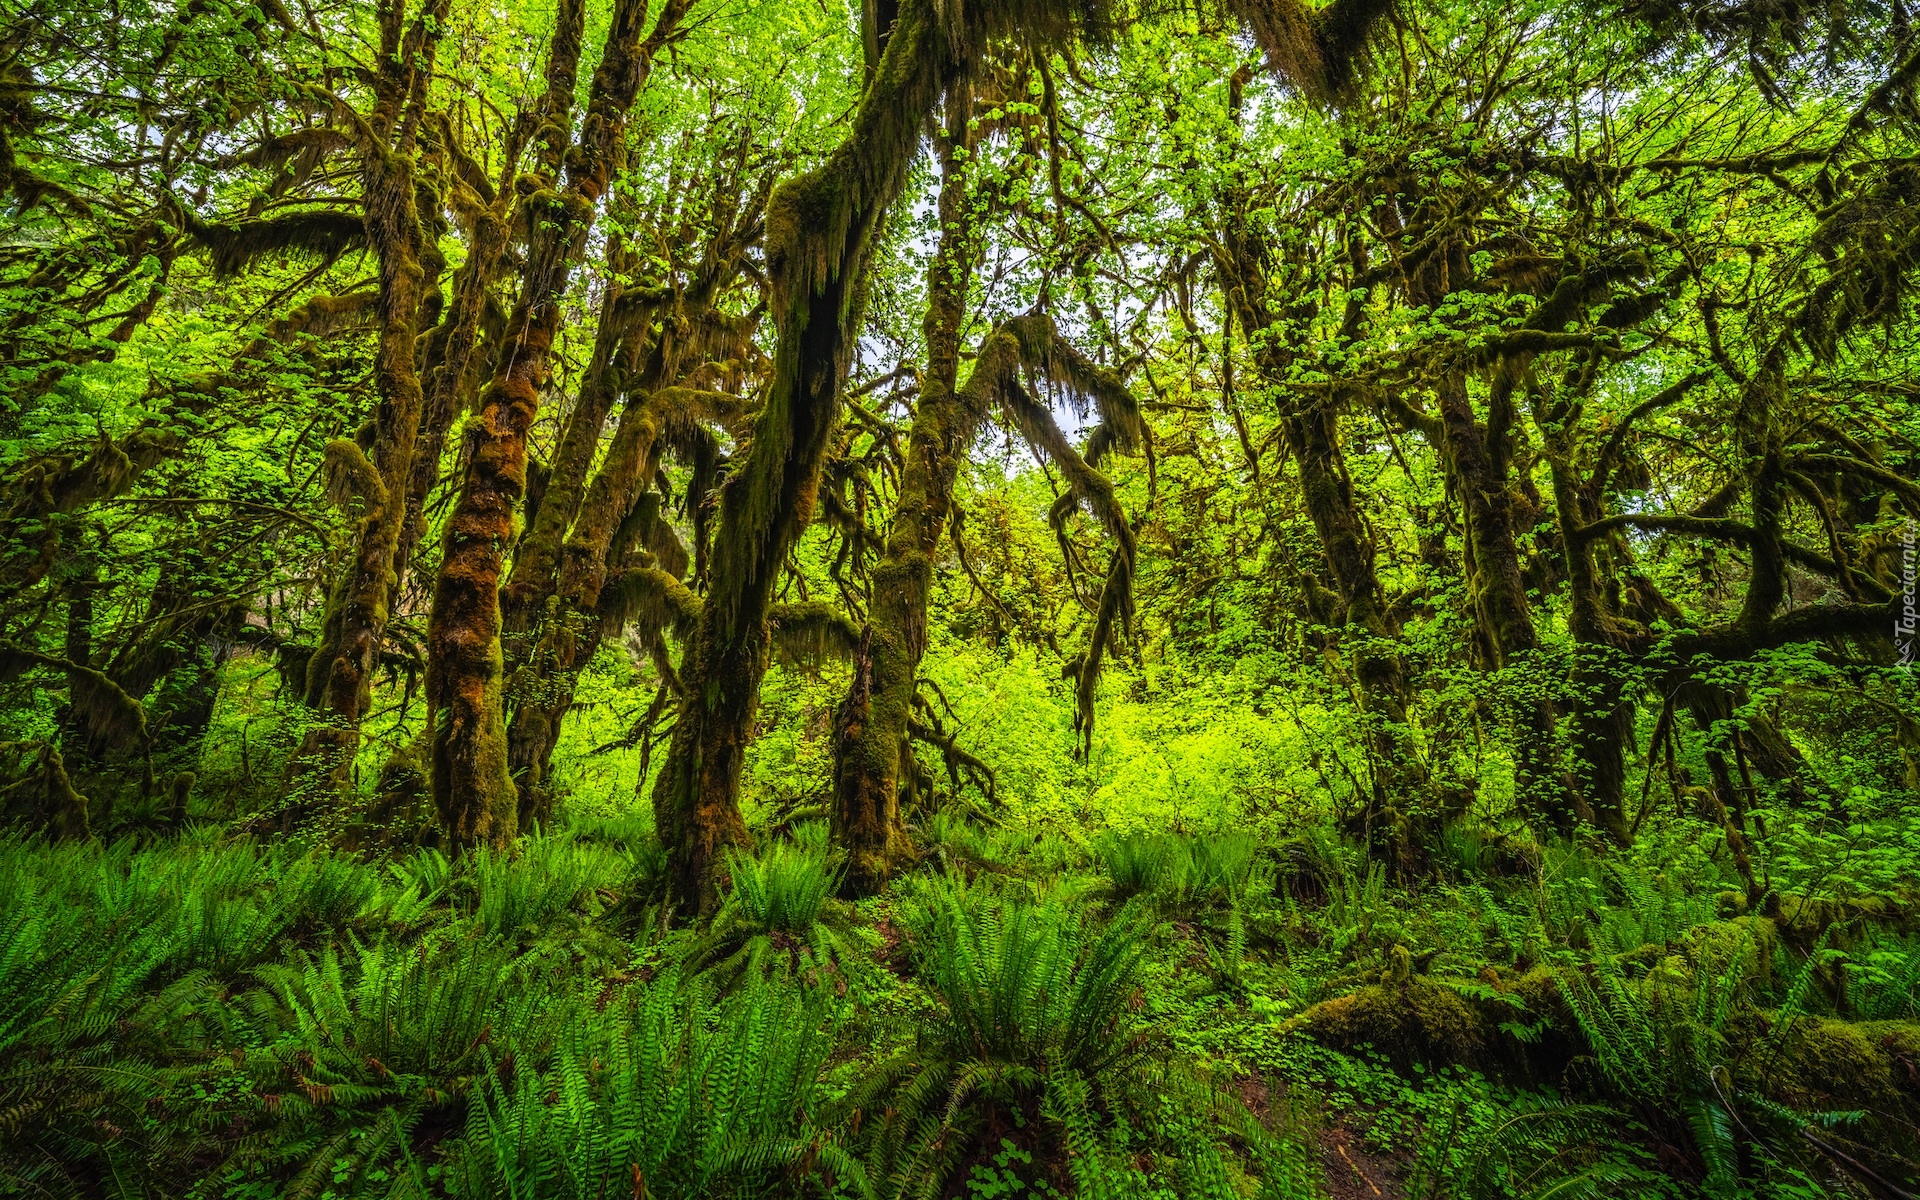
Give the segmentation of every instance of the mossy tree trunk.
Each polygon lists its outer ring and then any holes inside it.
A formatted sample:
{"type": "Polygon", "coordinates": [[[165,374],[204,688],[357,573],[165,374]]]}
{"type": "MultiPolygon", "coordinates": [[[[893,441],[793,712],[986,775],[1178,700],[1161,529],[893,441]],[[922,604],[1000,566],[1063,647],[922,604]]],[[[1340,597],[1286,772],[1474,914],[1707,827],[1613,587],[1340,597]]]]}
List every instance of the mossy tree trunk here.
{"type": "MultiPolygon", "coordinates": [[[[566,534],[588,490],[590,470],[611,406],[633,372],[633,361],[645,343],[650,313],[622,305],[622,288],[610,282],[602,302],[593,351],[551,465],[551,475],[516,550],[513,569],[502,595],[503,653],[510,682],[505,700],[508,771],[516,787],[518,827],[526,829],[548,817],[547,765],[573,694],[571,674],[577,664],[590,660],[599,647],[598,624],[591,612],[577,613],[558,592],[558,570],[566,534]]],[[[610,268],[621,253],[617,245],[609,249],[610,268]]]]}
{"type": "Polygon", "coordinates": [[[59,734],[59,747],[64,761],[76,770],[86,770],[97,756],[97,744],[90,707],[83,702],[91,684],[84,671],[77,669],[90,664],[93,654],[95,597],[105,586],[93,554],[75,554],[68,568],[70,576],[64,587],[67,609],[62,652],[72,666],[66,671],[68,699],[54,714],[59,734]]]}
{"type": "Polygon", "coordinates": [[[565,283],[566,259],[575,228],[591,219],[591,204],[560,190],[560,174],[571,139],[573,103],[584,30],[585,0],[560,0],[545,71],[533,185],[518,214],[530,231],[520,295],[495,355],[495,370],[464,430],[467,471],[445,528],[442,564],[435,585],[429,621],[426,691],[430,730],[432,792],[446,838],[455,848],[509,842],[517,832],[502,716],[502,659],[499,585],[504,557],[513,535],[513,515],[526,487],[527,435],[537,411],[565,283]]]}
{"type": "MultiPolygon", "coordinates": [[[[509,640],[508,751],[522,826],[548,817],[553,800],[549,767],[581,672],[607,638],[619,638],[629,615],[618,602],[602,605],[602,591],[610,576],[634,564],[652,567],[661,549],[676,580],[686,568],[669,549],[655,510],[637,511],[666,446],[698,425],[738,408],[733,397],[686,387],[713,362],[743,358],[752,322],[737,322],[715,310],[716,299],[738,278],[747,248],[760,231],[761,204],[752,202],[724,214],[690,281],[681,288],[610,288],[580,404],[566,429],[535,519],[521,545],[506,595],[509,640]],[[626,401],[598,469],[590,471],[592,456],[614,400],[626,401]]],[[[652,641],[659,631],[649,626],[642,632],[652,641]]]]}
{"type": "Polygon", "coordinates": [[[949,91],[945,139],[941,141],[940,240],[928,276],[928,307],[923,324],[927,353],[888,539],[871,578],[872,606],[855,661],[851,686],[834,719],[832,836],[847,854],[846,888],[858,895],[879,889],[911,850],[899,809],[902,756],[910,754],[909,725],[919,666],[927,647],[927,610],[934,561],[947,526],[957,474],[985,415],[976,397],[957,388],[961,330],[977,243],[966,166],[971,154],[971,92],[963,83],[949,91]]]}
{"type": "Polygon", "coordinates": [[[1557,707],[1538,656],[1541,645],[1528,596],[1516,533],[1505,449],[1496,426],[1504,424],[1496,411],[1484,425],[1475,415],[1465,374],[1448,372],[1437,384],[1438,452],[1463,515],[1468,589],[1486,667],[1513,671],[1510,683],[1516,726],[1514,734],[1515,794],[1532,815],[1563,831],[1571,831],[1576,817],[1592,820],[1579,794],[1569,794],[1558,768],[1557,707]]]}
{"type": "Polygon", "coordinates": [[[1386,849],[1397,873],[1408,878],[1419,871],[1441,815],[1433,802],[1429,775],[1414,739],[1409,718],[1411,683],[1400,647],[1401,629],[1388,607],[1375,565],[1375,548],[1357,504],[1341,446],[1332,397],[1304,401],[1302,411],[1285,419],[1286,440],[1300,476],[1302,497],[1312,520],[1343,608],[1366,722],[1372,795],[1365,823],[1368,840],[1386,849]]]}
{"type": "MultiPolygon", "coordinates": [[[[1561,571],[1568,588],[1567,626],[1572,642],[1567,709],[1570,773],[1563,786],[1571,803],[1559,807],[1561,828],[1567,828],[1566,813],[1597,826],[1618,843],[1632,837],[1625,804],[1627,746],[1633,736],[1636,702],[1630,667],[1648,645],[1647,627],[1621,609],[1621,586],[1635,577],[1630,547],[1618,531],[1596,540],[1583,532],[1600,517],[1612,477],[1611,448],[1599,449],[1591,474],[1583,474],[1576,458],[1588,392],[1597,376],[1598,351],[1576,350],[1573,365],[1556,381],[1537,377],[1529,352],[1508,353],[1495,365],[1490,385],[1489,428],[1503,430],[1511,420],[1514,392],[1525,389],[1551,480],[1561,571]]],[[[1604,264],[1570,264],[1538,301],[1521,330],[1556,337],[1577,321],[1591,300],[1609,298],[1611,269],[1604,264]]],[[[1686,379],[1650,402],[1657,406],[1680,399],[1698,379],[1686,379]]],[[[1628,301],[1608,309],[1610,314],[1635,307],[1628,301]]]]}
{"type": "MultiPolygon", "coordinates": [[[[335,583],[320,644],[308,666],[308,701],[319,710],[320,721],[309,729],[290,766],[292,789],[342,790],[347,784],[391,611],[397,555],[406,521],[406,485],[412,471],[424,395],[414,353],[423,315],[441,261],[423,226],[416,161],[437,45],[444,27],[449,0],[432,0],[408,22],[404,0],[393,0],[381,10],[382,45],[374,80],[375,105],[361,135],[362,204],[367,241],[379,261],[379,286],[375,309],[377,336],[373,373],[377,404],[370,447],[353,488],[364,511],[346,570],[335,583]]],[[[361,456],[360,447],[339,442],[333,450],[338,456],[361,456]]]]}
{"type": "Polygon", "coordinates": [[[530,236],[520,293],[499,347],[494,374],[465,430],[467,470],[446,527],[445,548],[429,621],[426,696],[431,725],[433,795],[447,838],[455,847],[507,843],[517,831],[517,794],[509,769],[504,712],[500,583],[516,510],[526,490],[528,433],[536,415],[571,270],[584,249],[595,210],[623,154],[629,112],[651,68],[653,53],[672,34],[688,0],[670,0],[645,39],[646,0],[617,0],[577,143],[569,135],[584,24],[584,0],[562,0],[547,68],[534,188],[522,204],[530,236]]]}
{"type": "MultiPolygon", "coordinates": [[[[1420,431],[1436,452],[1462,515],[1465,571],[1481,662],[1489,670],[1511,669],[1516,798],[1533,817],[1569,832],[1578,819],[1593,820],[1582,798],[1559,769],[1558,707],[1539,659],[1541,643],[1534,621],[1518,540],[1510,469],[1515,431],[1511,376],[1496,366],[1484,422],[1475,414],[1468,363],[1445,360],[1435,363],[1427,385],[1435,400],[1433,415],[1420,417],[1420,431]]],[[[1435,309],[1449,294],[1475,286],[1468,242],[1463,235],[1445,239],[1403,273],[1402,282],[1411,301],[1435,309]]],[[[1438,202],[1409,183],[1410,227],[1439,218],[1438,202]]],[[[1402,228],[1393,204],[1381,208],[1384,233],[1397,235],[1402,228]]]]}
{"type": "MultiPolygon", "coordinates": [[[[511,194],[504,179],[495,194],[474,197],[467,260],[455,277],[452,300],[440,324],[432,332],[426,353],[427,379],[419,436],[406,490],[404,523],[396,556],[392,603],[398,605],[414,555],[426,533],[425,504],[440,478],[440,467],[449,433],[472,393],[482,325],[491,301],[491,290],[501,275],[508,243],[507,210],[511,194]]],[[[517,150],[511,144],[504,156],[509,163],[518,159],[517,150]]]]}
{"type": "MultiPolygon", "coordinates": [[[[623,595],[608,595],[608,588],[633,571],[663,571],[677,582],[685,572],[684,561],[670,561],[664,569],[650,546],[666,549],[675,539],[660,513],[659,494],[646,489],[646,475],[658,465],[656,446],[667,423],[684,417],[683,409],[715,395],[676,386],[651,391],[624,413],[563,549],[561,579],[544,603],[537,640],[515,676],[515,694],[510,698],[509,757],[518,788],[521,822],[546,819],[552,808],[550,765],[582,671],[608,639],[617,640],[635,616],[623,595]]],[[[644,642],[656,642],[667,614],[651,609],[640,624],[644,642]]]]}
{"type": "Polygon", "coordinates": [[[1575,700],[1569,749],[1575,764],[1575,782],[1597,824],[1617,842],[1625,843],[1631,837],[1626,810],[1626,750],[1633,733],[1635,704],[1628,680],[1630,663],[1646,646],[1646,629],[1613,610],[1596,554],[1625,548],[1597,547],[1579,531],[1598,516],[1602,499],[1591,480],[1581,479],[1567,431],[1576,427],[1577,402],[1570,398],[1557,403],[1536,401],[1536,421],[1543,433],[1568,584],[1568,630],[1574,642],[1571,687],[1575,700]]]}
{"type": "Polygon", "coordinates": [[[653,791],[657,830],[669,851],[674,895],[685,910],[705,913],[717,899],[717,869],[724,849],[748,841],[736,798],[737,781],[770,645],[767,617],[781,563],[810,516],[822,467],[837,422],[841,392],[864,311],[865,279],[880,221],[902,190],[925,123],[953,72],[941,22],[927,2],[904,5],[886,40],[847,137],[818,169],[782,183],[770,201],[766,243],[777,332],[774,377],[766,403],[754,421],[750,442],[722,490],[706,603],[681,665],[685,690],[668,757],[653,791]]]}
{"type": "MultiPolygon", "coordinates": [[[[1279,317],[1290,316],[1303,323],[1313,316],[1314,302],[1297,303],[1290,314],[1278,309],[1267,280],[1268,246],[1249,221],[1250,198],[1242,191],[1230,194],[1215,258],[1229,315],[1245,332],[1263,381],[1281,396],[1281,426],[1300,479],[1300,493],[1319,540],[1338,597],[1360,689],[1370,766],[1371,795],[1361,821],[1368,841],[1384,852],[1402,877],[1417,874],[1440,815],[1432,804],[1430,777],[1413,737],[1409,718],[1411,683],[1399,645],[1402,630],[1386,599],[1376,566],[1376,549],[1357,502],[1341,443],[1337,396],[1330,388],[1303,395],[1287,387],[1293,350],[1283,343],[1279,317]]],[[[1357,299],[1348,303],[1341,334],[1350,341],[1360,330],[1363,308],[1357,299]]],[[[1365,275],[1365,257],[1356,241],[1352,254],[1355,277],[1365,275]]],[[[1241,78],[1234,79],[1232,111],[1238,114],[1241,78]]]]}
{"type": "Polygon", "coordinates": [[[599,309],[594,347],[550,465],[550,479],[526,523],[526,531],[516,548],[513,568],[502,596],[503,614],[510,634],[531,628],[540,604],[555,592],[564,542],[588,491],[593,463],[610,411],[624,389],[632,384],[639,355],[645,347],[652,322],[651,305],[637,305],[628,299],[620,278],[629,266],[618,239],[608,248],[609,281],[599,309]]]}

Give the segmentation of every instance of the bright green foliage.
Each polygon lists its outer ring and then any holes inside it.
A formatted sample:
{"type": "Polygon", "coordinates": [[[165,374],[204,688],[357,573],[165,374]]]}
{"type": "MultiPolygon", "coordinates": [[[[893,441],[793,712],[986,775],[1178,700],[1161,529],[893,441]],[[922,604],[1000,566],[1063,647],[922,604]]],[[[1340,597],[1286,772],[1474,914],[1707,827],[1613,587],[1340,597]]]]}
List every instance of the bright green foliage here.
{"type": "Polygon", "coordinates": [[[702,952],[724,972],[743,970],[757,974],[778,960],[789,966],[820,966],[842,950],[847,921],[832,897],[839,879],[837,855],[826,846],[819,823],[802,826],[794,840],[773,841],[757,855],[735,850],[727,858],[732,888],[703,943],[702,952]]]}
{"type": "Polygon", "coordinates": [[[0,1194],[115,1200],[860,1197],[1882,1200],[1920,1179],[1920,693],[1909,626],[1920,517],[1920,37],[1910,0],[309,0],[39,1],[0,8],[0,1194]],[[467,744],[488,767],[486,845],[433,751],[467,744]]]}
{"type": "Polygon", "coordinates": [[[732,895],[743,920],[768,931],[805,933],[817,922],[837,880],[832,856],[824,845],[776,841],[760,857],[737,852],[729,859],[734,887],[732,895]]]}
{"type": "Polygon", "coordinates": [[[473,915],[479,927],[496,936],[510,938],[529,936],[550,929],[558,920],[578,907],[595,905],[596,889],[628,882],[628,860],[614,847],[549,835],[529,839],[518,857],[488,852],[473,854],[468,878],[475,893],[473,915]]]}
{"type": "Polygon", "coordinates": [[[1164,904],[1233,903],[1244,893],[1253,877],[1257,841],[1243,834],[1224,834],[1208,837],[1184,837],[1176,835],[1106,836],[1095,847],[1118,895],[1123,899],[1144,895],[1164,904]]]}
{"type": "Polygon", "coordinates": [[[1865,1020],[1912,1020],[1920,1017],[1920,939],[1910,935],[1903,937],[1875,929],[1843,956],[1847,986],[1847,1007],[1854,1014],[1865,1020]]]}
{"type": "Polygon", "coordinates": [[[534,980],[509,978],[510,952],[493,939],[441,935],[413,947],[361,946],[349,967],[333,949],[258,972],[262,987],[241,1000],[259,1049],[247,1063],[277,1135],[266,1147],[241,1147],[229,1162],[235,1169],[286,1172],[289,1195],[319,1195],[328,1187],[363,1188],[385,1177],[406,1154],[415,1124],[430,1111],[455,1103],[487,1065],[485,1046],[494,1039],[512,1046],[536,995],[525,990],[534,980]]]}
{"type": "Polygon", "coordinates": [[[138,1171],[142,1149],[106,1135],[99,1122],[131,1125],[142,1103],[165,1092],[169,1079],[163,1056],[148,1057],[188,1020],[192,1005],[208,993],[207,977],[195,972],[170,979],[164,968],[174,956],[179,934],[162,920],[137,920],[121,924],[78,905],[49,885],[58,871],[90,866],[86,850],[68,850],[54,863],[37,862],[35,848],[10,838],[0,843],[0,990],[0,1131],[0,1180],[9,1192],[68,1190],[72,1165],[92,1161],[138,1171]]]}
{"type": "MultiPolygon", "coordinates": [[[[1466,1168],[1458,1193],[1472,1200],[1514,1196],[1592,1200],[1619,1194],[1621,1189],[1648,1182],[1645,1172],[1598,1154],[1595,1143],[1605,1139],[1606,1122],[1619,1114],[1600,1106],[1552,1103],[1516,1112],[1467,1141],[1463,1148],[1466,1168]]],[[[1441,1194],[1438,1173],[1430,1173],[1432,1194],[1441,1194]]]]}
{"type": "Polygon", "coordinates": [[[698,985],[684,989],[664,980],[632,989],[606,1005],[579,1003],[564,1007],[557,1043],[548,1062],[520,1066],[509,1085],[492,1085],[469,1109],[466,1145],[451,1174],[453,1195],[477,1198],[506,1196],[519,1200],[587,1200],[612,1194],[736,1197],[791,1195],[796,1179],[825,1174],[855,1196],[862,1193],[859,1166],[824,1139],[815,1119],[818,1071],[832,1044],[831,1018],[816,993],[752,981],[717,1003],[698,985]]]}
{"type": "MultiPolygon", "coordinates": [[[[1262,1149],[1267,1136],[1207,1081],[1170,1063],[1164,1044],[1138,1013],[1145,931],[1140,913],[1127,908],[1103,928],[1056,899],[1033,901],[937,877],[917,889],[905,918],[914,938],[915,962],[943,1009],[896,1060],[883,1064],[843,1102],[867,1116],[866,1155],[872,1180],[893,1195],[937,1196],[961,1170],[996,1195],[1074,1188],[1087,1195],[1127,1194],[1140,1185],[1129,1157],[1147,1155],[1156,1176],[1183,1195],[1227,1195],[1227,1183],[1209,1124],[1222,1121],[1262,1149]],[[1009,1156],[1031,1167],[1034,1152],[1065,1157],[1066,1169],[1017,1171],[1009,1156]],[[995,1140],[994,1130],[1016,1128],[1025,1151],[995,1140]],[[968,1157],[983,1150],[992,1168],[968,1157]]],[[[1274,1171],[1268,1183],[1275,1195],[1288,1195],[1285,1171],[1274,1171]]]]}
{"type": "Polygon", "coordinates": [[[1657,962],[1641,979],[1629,981],[1614,958],[1612,944],[1602,941],[1590,979],[1577,972],[1563,976],[1563,992],[1588,1046],[1593,1067],[1611,1088],[1657,1120],[1665,1113],[1682,1119],[1706,1168],[1705,1188],[1711,1196],[1733,1195],[1739,1175],[1732,1114],[1726,1098],[1725,1035],[1736,993],[1745,981],[1745,959],[1752,947],[1734,944],[1690,960],[1676,957],[1657,962]]]}

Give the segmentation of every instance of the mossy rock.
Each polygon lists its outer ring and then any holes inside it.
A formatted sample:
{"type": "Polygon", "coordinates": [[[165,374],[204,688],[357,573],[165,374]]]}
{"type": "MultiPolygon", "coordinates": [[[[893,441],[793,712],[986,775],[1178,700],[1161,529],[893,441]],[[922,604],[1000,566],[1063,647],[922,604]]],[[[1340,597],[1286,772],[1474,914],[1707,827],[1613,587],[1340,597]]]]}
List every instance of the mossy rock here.
{"type": "Polygon", "coordinates": [[[1683,936],[1687,949],[1688,970],[1697,970],[1701,964],[1712,964],[1710,969],[1717,972],[1736,963],[1743,979],[1762,980],[1772,977],[1774,954],[1780,935],[1776,922],[1764,916],[1748,914],[1699,926],[1683,936]]]}
{"type": "Polygon", "coordinates": [[[1782,1038],[1772,1020],[1764,1017],[1755,1023],[1743,1060],[1744,1082],[1776,1100],[1802,1110],[1862,1108],[1911,1122],[1920,1117],[1920,1022],[1856,1022],[1805,1016],[1797,1018],[1782,1038]]]}
{"type": "Polygon", "coordinates": [[[1295,1022],[1318,1041],[1343,1049],[1370,1044],[1397,1062],[1474,1063],[1484,1060],[1489,1026],[1475,1007],[1455,991],[1414,978],[1406,982],[1375,985],[1314,1005],[1295,1022]]]}
{"type": "Polygon", "coordinates": [[[1514,996],[1523,1003],[1527,1012],[1540,1016],[1548,1016],[1558,1024],[1569,1016],[1562,998],[1559,969],[1547,966],[1536,966],[1518,976],[1501,979],[1498,985],[1500,990],[1514,996]]]}
{"type": "Polygon", "coordinates": [[[1810,945],[1826,933],[1829,945],[1847,945],[1863,930],[1872,926],[1888,927],[1904,932],[1915,927],[1918,910],[1910,899],[1902,896],[1866,896],[1842,899],[1785,894],[1778,898],[1777,922],[1781,935],[1799,945],[1810,945]]]}

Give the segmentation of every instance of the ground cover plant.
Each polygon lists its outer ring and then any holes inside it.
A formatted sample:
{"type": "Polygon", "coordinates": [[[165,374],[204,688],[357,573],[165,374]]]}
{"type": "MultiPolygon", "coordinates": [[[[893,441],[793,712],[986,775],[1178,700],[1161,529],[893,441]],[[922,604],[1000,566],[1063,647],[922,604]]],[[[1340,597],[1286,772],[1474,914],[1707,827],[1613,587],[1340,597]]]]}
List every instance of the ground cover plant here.
{"type": "Polygon", "coordinates": [[[11,0],[0,28],[0,1195],[95,1198],[1181,1198],[1542,1200],[1586,1196],[1898,1200],[1920,1191],[1920,426],[1913,284],[1920,260],[1920,37],[1900,0],[1549,0],[1451,5],[1422,0],[199,0],[183,5],[11,0]]]}

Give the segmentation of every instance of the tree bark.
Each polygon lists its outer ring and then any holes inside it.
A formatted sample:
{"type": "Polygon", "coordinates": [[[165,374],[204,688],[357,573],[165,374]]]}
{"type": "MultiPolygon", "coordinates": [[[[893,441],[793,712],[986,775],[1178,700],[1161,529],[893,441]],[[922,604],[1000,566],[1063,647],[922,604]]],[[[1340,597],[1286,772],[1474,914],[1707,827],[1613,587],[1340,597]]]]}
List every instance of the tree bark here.
{"type": "Polygon", "coordinates": [[[872,574],[870,614],[855,663],[852,684],[835,717],[832,836],[847,854],[846,889],[857,896],[877,891],[912,850],[899,810],[901,763],[911,751],[908,731],[919,666],[927,647],[927,611],[934,561],[947,525],[958,471],[985,414],[982,407],[957,389],[961,328],[976,247],[966,166],[970,153],[971,92],[957,84],[948,95],[946,135],[939,146],[942,174],[938,205],[942,233],[928,278],[928,310],[922,323],[928,355],[902,469],[891,529],[881,559],[872,574]]]}
{"type": "MultiPolygon", "coordinates": [[[[376,102],[361,149],[364,222],[368,241],[381,264],[375,313],[378,335],[373,371],[377,400],[369,478],[357,490],[365,509],[352,556],[329,601],[322,641],[308,667],[308,697],[321,719],[308,730],[290,765],[290,792],[297,797],[304,788],[338,792],[346,789],[391,609],[396,557],[406,520],[406,484],[412,470],[424,396],[414,354],[421,316],[431,283],[428,264],[439,260],[428,246],[418,206],[415,154],[437,47],[449,0],[431,0],[403,32],[405,0],[394,0],[382,13],[383,40],[375,86],[376,102]]],[[[341,445],[340,454],[358,454],[341,445]]]]}
{"type": "MultiPolygon", "coordinates": [[[[717,296],[737,278],[744,252],[760,217],[757,202],[726,223],[709,247],[691,284],[674,299],[612,295],[585,388],[601,390],[607,399],[580,402],[598,431],[614,398],[627,400],[599,468],[588,478],[591,454],[561,452],[539,507],[544,516],[551,506],[567,517],[539,522],[518,557],[507,595],[523,615],[521,637],[509,646],[509,765],[518,788],[520,826],[548,818],[554,798],[549,780],[551,761],[582,670],[606,640],[622,633],[628,614],[601,605],[603,585],[635,555],[651,566],[652,553],[636,543],[647,539],[656,516],[636,511],[658,461],[657,446],[663,430],[733,412],[733,397],[677,386],[711,359],[740,357],[750,324],[737,328],[713,309],[717,296]],[[522,580],[521,563],[533,563],[522,580]]],[[[676,579],[684,573],[684,563],[666,565],[676,579]]],[[[516,632],[509,608],[509,634],[516,632]]]]}
{"type": "Polygon", "coordinates": [[[1574,764],[1574,786],[1582,794],[1595,822],[1615,841],[1624,844],[1631,838],[1625,809],[1626,750],[1633,733],[1636,707],[1626,668],[1646,644],[1646,629],[1612,610],[1595,560],[1596,546],[1575,531],[1598,516],[1603,498],[1594,493],[1595,482],[1583,481],[1572,459],[1572,447],[1565,431],[1574,426],[1576,411],[1570,403],[1550,412],[1536,408],[1536,423],[1543,434],[1568,585],[1568,629],[1573,641],[1572,693],[1574,700],[1569,750],[1574,764]]]}
{"type": "Polygon", "coordinates": [[[617,0],[577,144],[570,144],[571,107],[584,23],[583,0],[562,0],[547,70],[546,115],[539,150],[539,186],[523,201],[532,233],[522,290],[502,341],[492,381],[482,393],[479,412],[466,425],[467,476],[446,527],[444,560],[436,583],[428,633],[429,659],[426,687],[433,755],[431,788],[448,840],[458,849],[480,844],[504,845],[517,834],[517,791],[511,777],[505,724],[500,582],[516,509],[526,490],[527,437],[537,411],[572,266],[584,248],[595,210],[622,155],[629,111],[651,67],[653,52],[685,12],[686,0],[669,0],[650,39],[642,40],[647,0],[617,0]]]}
{"type": "Polygon", "coordinates": [[[440,463],[455,420],[468,398],[480,328],[508,244],[504,189],[492,204],[476,211],[466,262],[455,279],[454,298],[430,343],[428,376],[419,436],[407,483],[404,522],[396,552],[392,604],[399,607],[413,557],[426,533],[425,505],[440,476],[440,463]]]}
{"type": "MultiPolygon", "coordinates": [[[[1340,623],[1350,631],[1355,672],[1359,682],[1371,769],[1372,794],[1363,821],[1369,841],[1387,854],[1397,873],[1406,878],[1418,874],[1431,833],[1430,779],[1409,724],[1410,684],[1399,646],[1401,627],[1388,608],[1376,568],[1376,550],[1356,501],[1340,442],[1336,398],[1330,391],[1309,396],[1288,396],[1280,423],[1300,477],[1302,499],[1314,526],[1340,600],[1340,623]]],[[[1238,321],[1254,348],[1254,363],[1270,386],[1285,388],[1292,351],[1278,340],[1259,236],[1247,225],[1244,197],[1238,197],[1227,215],[1218,263],[1231,319],[1238,321]]],[[[1348,337],[1356,333],[1360,315],[1356,308],[1347,315],[1348,337]]],[[[1310,305],[1294,315],[1311,317],[1310,305]]],[[[1356,269],[1365,267],[1356,248],[1356,269]]]]}
{"type": "Polygon", "coordinates": [[[811,514],[821,469],[838,419],[840,394],[864,309],[866,273],[879,223],[902,189],[923,127],[953,71],[940,23],[928,4],[906,5],[894,23],[846,139],[819,169],[781,184],[770,203],[767,242],[778,336],[772,388],[722,494],[709,593],[683,662],[684,695],[668,758],[653,791],[657,830],[668,848],[674,895],[686,911],[709,911],[718,897],[717,871],[724,848],[748,841],[736,796],[739,770],[770,648],[767,615],[780,565],[811,514]]]}

